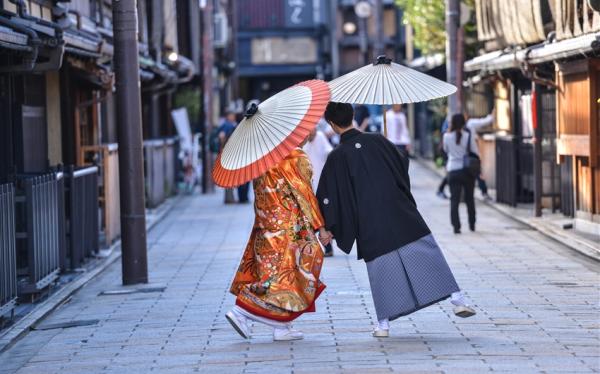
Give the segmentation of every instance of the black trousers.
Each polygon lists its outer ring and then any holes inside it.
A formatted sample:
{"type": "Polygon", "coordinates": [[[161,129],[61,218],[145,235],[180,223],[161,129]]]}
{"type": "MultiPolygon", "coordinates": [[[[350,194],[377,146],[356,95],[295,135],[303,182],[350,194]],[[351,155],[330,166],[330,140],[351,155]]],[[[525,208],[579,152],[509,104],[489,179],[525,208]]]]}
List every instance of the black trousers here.
{"type": "Polygon", "coordinates": [[[241,203],[245,203],[249,201],[248,195],[249,193],[249,182],[242,185],[237,188],[238,196],[238,201],[241,203]]]}
{"type": "MultiPolygon", "coordinates": [[[[480,176],[478,176],[477,179],[478,186],[484,196],[488,194],[488,189],[486,181],[480,176]]],[[[442,180],[438,188],[438,192],[443,192],[445,188],[448,183],[448,176],[446,175],[442,180]]]]}
{"type": "Polygon", "coordinates": [[[475,178],[462,168],[461,170],[452,171],[448,173],[448,182],[451,194],[450,203],[450,217],[452,225],[455,229],[460,229],[461,225],[459,215],[459,205],[461,200],[461,196],[464,192],[464,199],[467,206],[469,225],[474,226],[476,219],[475,205],[474,198],[475,178]]]}

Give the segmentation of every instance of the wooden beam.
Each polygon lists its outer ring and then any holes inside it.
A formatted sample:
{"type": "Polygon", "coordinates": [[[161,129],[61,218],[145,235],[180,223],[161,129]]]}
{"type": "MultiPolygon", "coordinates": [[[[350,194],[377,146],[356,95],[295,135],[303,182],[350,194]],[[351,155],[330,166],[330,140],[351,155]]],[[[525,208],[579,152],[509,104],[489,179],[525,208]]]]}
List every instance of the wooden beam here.
{"type": "Polygon", "coordinates": [[[577,135],[561,134],[557,139],[557,155],[566,155],[581,156],[590,157],[590,135],[577,135]]]}

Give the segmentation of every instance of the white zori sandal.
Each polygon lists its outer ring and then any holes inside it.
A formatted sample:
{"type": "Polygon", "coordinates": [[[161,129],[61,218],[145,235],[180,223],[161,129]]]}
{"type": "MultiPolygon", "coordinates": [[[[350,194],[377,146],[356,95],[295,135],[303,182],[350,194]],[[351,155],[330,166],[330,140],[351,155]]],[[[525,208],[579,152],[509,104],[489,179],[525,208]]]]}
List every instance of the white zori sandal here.
{"type": "Polygon", "coordinates": [[[230,311],[226,313],[226,318],[232,326],[239,334],[241,336],[245,339],[250,339],[250,334],[249,329],[247,323],[247,318],[234,310],[230,310],[230,311]]]}
{"type": "Polygon", "coordinates": [[[388,338],[389,336],[389,329],[381,329],[377,328],[372,332],[372,336],[378,338],[388,338]]]}
{"type": "Polygon", "coordinates": [[[373,331],[372,336],[378,338],[385,338],[389,337],[389,319],[385,319],[380,320],[379,319],[377,328],[373,331]]]}
{"type": "Polygon", "coordinates": [[[273,331],[273,341],[285,341],[302,340],[304,337],[303,333],[300,331],[292,329],[290,325],[283,328],[275,327],[273,331]]]}
{"type": "Polygon", "coordinates": [[[453,310],[454,314],[459,317],[463,318],[467,318],[476,315],[476,311],[470,306],[466,302],[464,297],[461,292],[454,292],[451,297],[451,303],[455,306],[453,310]]]}

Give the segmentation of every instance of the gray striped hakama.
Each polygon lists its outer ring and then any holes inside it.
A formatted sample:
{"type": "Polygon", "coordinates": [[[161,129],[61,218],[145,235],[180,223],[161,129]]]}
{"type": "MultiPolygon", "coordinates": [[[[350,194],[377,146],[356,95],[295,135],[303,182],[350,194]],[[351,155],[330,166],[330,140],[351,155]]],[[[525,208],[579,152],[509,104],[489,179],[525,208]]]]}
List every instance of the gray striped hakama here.
{"type": "Polygon", "coordinates": [[[450,297],[452,293],[460,291],[458,285],[438,245],[431,234],[366,263],[373,298],[378,320],[387,319],[392,320],[410,314],[418,310],[450,297]]]}

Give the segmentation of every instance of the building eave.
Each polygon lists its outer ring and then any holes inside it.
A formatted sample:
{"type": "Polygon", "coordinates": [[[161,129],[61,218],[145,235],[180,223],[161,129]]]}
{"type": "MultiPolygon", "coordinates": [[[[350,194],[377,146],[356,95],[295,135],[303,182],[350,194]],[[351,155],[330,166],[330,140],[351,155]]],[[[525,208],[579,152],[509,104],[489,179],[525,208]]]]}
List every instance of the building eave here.
{"type": "Polygon", "coordinates": [[[28,39],[27,35],[22,34],[12,30],[6,27],[0,26],[0,42],[12,44],[19,46],[28,46],[28,39]]]}
{"type": "Polygon", "coordinates": [[[585,55],[597,50],[600,46],[600,33],[593,33],[573,38],[567,39],[557,42],[544,44],[524,50],[520,59],[524,62],[534,65],[562,59],[571,58],[580,55],[585,55]]]}
{"type": "Polygon", "coordinates": [[[464,63],[464,68],[465,72],[489,71],[498,71],[519,68],[522,64],[537,65],[563,59],[572,58],[579,55],[585,56],[599,49],[600,49],[600,33],[592,33],[577,37],[551,43],[544,43],[535,45],[527,48],[509,52],[501,51],[495,51],[479,56],[464,63]]]}
{"type": "Polygon", "coordinates": [[[464,72],[491,71],[495,71],[511,69],[515,69],[519,67],[519,63],[517,59],[517,53],[513,51],[509,52],[501,51],[493,51],[476,57],[464,63],[464,72]]]}

